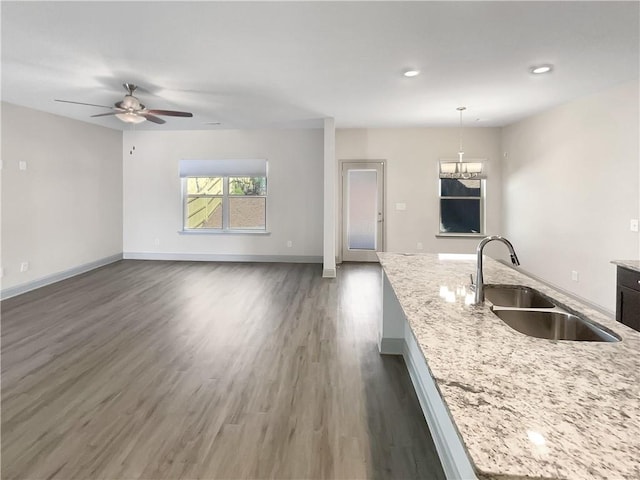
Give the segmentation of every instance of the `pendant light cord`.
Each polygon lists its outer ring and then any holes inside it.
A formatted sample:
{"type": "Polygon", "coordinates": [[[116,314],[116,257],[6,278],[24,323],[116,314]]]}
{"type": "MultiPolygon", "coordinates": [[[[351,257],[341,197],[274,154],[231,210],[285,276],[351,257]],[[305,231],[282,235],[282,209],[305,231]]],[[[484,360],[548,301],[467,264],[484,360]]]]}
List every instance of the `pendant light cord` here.
{"type": "Polygon", "coordinates": [[[462,137],[462,115],[464,110],[466,110],[466,107],[462,106],[457,108],[457,109],[460,113],[459,134],[459,153],[458,151],[459,158],[459,162],[462,162],[462,156],[464,155],[462,137]]]}

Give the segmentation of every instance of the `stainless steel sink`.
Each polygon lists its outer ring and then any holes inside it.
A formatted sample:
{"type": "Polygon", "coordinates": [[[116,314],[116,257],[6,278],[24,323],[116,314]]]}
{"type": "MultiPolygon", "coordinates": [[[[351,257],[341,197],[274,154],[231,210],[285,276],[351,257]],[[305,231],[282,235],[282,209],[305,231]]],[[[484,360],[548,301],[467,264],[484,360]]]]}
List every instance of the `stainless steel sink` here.
{"type": "Polygon", "coordinates": [[[485,286],[485,298],[496,306],[522,308],[552,308],[556,305],[548,299],[545,295],[534,289],[529,287],[518,285],[498,285],[490,284],[485,286]]]}
{"type": "MultiPolygon", "coordinates": [[[[610,330],[593,322],[564,311],[552,310],[536,310],[500,309],[494,308],[492,312],[512,328],[524,334],[539,338],[558,340],[589,341],[602,342],[615,342],[620,341],[620,337],[610,330]]],[[[489,294],[489,288],[485,293],[489,294]]]]}

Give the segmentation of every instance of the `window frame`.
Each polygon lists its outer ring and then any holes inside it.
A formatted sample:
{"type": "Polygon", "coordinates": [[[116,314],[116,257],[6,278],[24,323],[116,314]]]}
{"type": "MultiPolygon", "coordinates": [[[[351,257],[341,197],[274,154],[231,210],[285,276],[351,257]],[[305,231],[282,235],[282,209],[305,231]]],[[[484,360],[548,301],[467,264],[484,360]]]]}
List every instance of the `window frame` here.
{"type": "Polygon", "coordinates": [[[182,229],[180,233],[195,234],[232,234],[236,233],[249,234],[268,234],[268,206],[269,183],[267,174],[263,175],[249,175],[242,173],[236,174],[204,174],[181,176],[182,212],[182,229]],[[252,228],[230,228],[230,198],[264,198],[264,227],[252,228]],[[222,206],[222,224],[221,228],[190,228],[187,226],[188,216],[188,203],[190,198],[221,198],[222,206]],[[229,186],[230,178],[265,178],[265,195],[243,195],[231,194],[229,186]],[[189,194],[188,189],[188,178],[222,178],[223,191],[222,195],[195,194],[189,194]]]}
{"type": "MultiPolygon", "coordinates": [[[[480,175],[471,174],[468,176],[438,175],[438,224],[436,237],[482,237],[486,236],[486,176],[482,174],[480,175]],[[479,218],[480,232],[448,232],[442,231],[442,201],[445,200],[477,200],[479,203],[479,218]],[[451,180],[449,179],[460,180],[480,180],[480,196],[442,196],[442,180],[451,180]]],[[[477,162],[486,165],[486,159],[475,159],[471,160],[465,160],[465,162],[477,162]]],[[[438,163],[445,162],[450,162],[453,160],[443,160],[438,163]]]]}

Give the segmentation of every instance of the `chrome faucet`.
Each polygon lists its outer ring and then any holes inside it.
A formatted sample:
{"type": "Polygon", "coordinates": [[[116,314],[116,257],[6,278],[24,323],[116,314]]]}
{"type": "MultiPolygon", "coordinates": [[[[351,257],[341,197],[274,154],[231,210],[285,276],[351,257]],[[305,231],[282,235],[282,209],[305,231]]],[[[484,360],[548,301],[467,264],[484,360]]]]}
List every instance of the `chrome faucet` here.
{"type": "Polygon", "coordinates": [[[477,260],[476,283],[474,286],[472,277],[472,287],[475,286],[475,296],[474,304],[478,305],[484,302],[484,292],[483,269],[483,250],[486,244],[495,240],[502,242],[508,247],[513,265],[518,266],[520,263],[513,247],[510,241],[503,237],[498,235],[493,235],[485,238],[480,242],[477,248],[477,260]]]}

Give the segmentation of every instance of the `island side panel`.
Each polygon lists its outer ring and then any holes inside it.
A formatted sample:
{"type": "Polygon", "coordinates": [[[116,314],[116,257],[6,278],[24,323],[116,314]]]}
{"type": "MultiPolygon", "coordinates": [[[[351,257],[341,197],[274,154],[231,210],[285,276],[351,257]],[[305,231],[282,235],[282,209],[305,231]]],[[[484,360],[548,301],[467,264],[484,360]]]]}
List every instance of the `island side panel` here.
{"type": "Polygon", "coordinates": [[[444,471],[447,479],[466,480],[477,479],[476,473],[457,429],[442,398],[409,323],[405,321],[405,346],[403,357],[422,410],[430,431],[444,471]]]}
{"type": "Polygon", "coordinates": [[[477,478],[462,442],[439,392],[420,348],[393,289],[385,273],[383,273],[383,313],[380,325],[379,340],[379,350],[381,354],[403,355],[410,377],[436,447],[444,471],[447,479],[462,479],[469,480],[477,478]]]}
{"type": "Polygon", "coordinates": [[[379,350],[381,354],[402,355],[404,351],[404,342],[406,318],[394,291],[385,272],[382,277],[383,287],[383,314],[380,321],[379,336],[379,350]]]}

